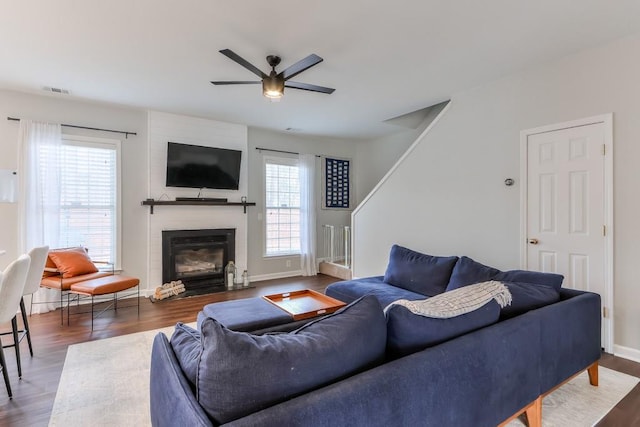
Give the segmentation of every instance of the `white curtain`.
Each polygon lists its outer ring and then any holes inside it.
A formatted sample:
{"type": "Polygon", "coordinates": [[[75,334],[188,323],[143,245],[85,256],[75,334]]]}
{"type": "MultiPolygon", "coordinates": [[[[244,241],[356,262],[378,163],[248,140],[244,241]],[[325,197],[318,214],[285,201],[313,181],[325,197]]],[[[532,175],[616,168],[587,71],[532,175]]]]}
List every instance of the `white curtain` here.
{"type": "MultiPolygon", "coordinates": [[[[19,212],[20,252],[25,253],[35,246],[47,245],[52,248],[58,247],[59,239],[60,193],[59,161],[60,149],[62,144],[61,125],[21,120],[19,136],[19,202],[18,206],[19,212]]],[[[55,309],[54,301],[59,300],[59,293],[42,287],[33,297],[33,308],[33,313],[40,313],[55,309]],[[47,301],[52,303],[43,303],[47,301]]]]}
{"type": "Polygon", "coordinates": [[[316,159],[315,155],[309,154],[300,154],[299,158],[300,190],[300,235],[301,257],[301,270],[303,275],[310,276],[317,274],[316,259],[316,212],[315,169],[316,159]]]}

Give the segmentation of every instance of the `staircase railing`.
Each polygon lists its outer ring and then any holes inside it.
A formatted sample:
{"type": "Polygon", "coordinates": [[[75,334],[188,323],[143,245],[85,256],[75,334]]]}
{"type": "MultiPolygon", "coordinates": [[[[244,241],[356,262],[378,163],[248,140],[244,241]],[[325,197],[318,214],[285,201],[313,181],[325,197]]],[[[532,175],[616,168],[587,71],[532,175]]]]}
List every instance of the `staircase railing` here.
{"type": "Polygon", "coordinates": [[[322,225],[323,231],[323,257],[325,261],[350,267],[351,245],[351,230],[350,226],[337,226],[325,224],[322,225]]]}

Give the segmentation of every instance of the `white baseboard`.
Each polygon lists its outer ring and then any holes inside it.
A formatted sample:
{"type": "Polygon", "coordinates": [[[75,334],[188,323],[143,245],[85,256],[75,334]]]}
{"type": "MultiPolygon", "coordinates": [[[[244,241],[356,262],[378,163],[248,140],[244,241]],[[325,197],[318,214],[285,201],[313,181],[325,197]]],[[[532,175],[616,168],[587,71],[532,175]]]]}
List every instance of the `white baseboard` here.
{"type": "Polygon", "coordinates": [[[155,289],[141,289],[140,292],[140,296],[148,298],[149,297],[155,293],[155,289]]]}
{"type": "Polygon", "coordinates": [[[614,356],[620,357],[636,362],[640,363],[640,350],[632,348],[614,344],[614,356]]]}
{"type": "Polygon", "coordinates": [[[255,282],[269,280],[285,278],[291,277],[302,276],[302,270],[297,270],[295,271],[291,271],[275,273],[266,274],[260,275],[250,276],[250,281],[255,282]]]}
{"type": "Polygon", "coordinates": [[[318,266],[324,263],[328,264],[332,264],[345,268],[350,269],[350,265],[347,265],[345,261],[346,261],[346,257],[337,257],[332,260],[328,258],[322,258],[317,260],[318,262],[317,261],[318,266]]]}

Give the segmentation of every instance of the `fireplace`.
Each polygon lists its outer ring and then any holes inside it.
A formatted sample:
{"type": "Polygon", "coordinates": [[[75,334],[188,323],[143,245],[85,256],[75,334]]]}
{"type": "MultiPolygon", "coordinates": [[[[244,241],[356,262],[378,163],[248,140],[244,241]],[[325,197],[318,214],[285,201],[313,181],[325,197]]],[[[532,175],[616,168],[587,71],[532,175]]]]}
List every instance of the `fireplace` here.
{"type": "Polygon", "coordinates": [[[200,230],[178,230],[162,231],[163,284],[176,280],[181,280],[184,284],[186,290],[195,293],[207,293],[225,290],[224,275],[224,268],[230,260],[235,260],[235,229],[204,229],[200,230]]]}

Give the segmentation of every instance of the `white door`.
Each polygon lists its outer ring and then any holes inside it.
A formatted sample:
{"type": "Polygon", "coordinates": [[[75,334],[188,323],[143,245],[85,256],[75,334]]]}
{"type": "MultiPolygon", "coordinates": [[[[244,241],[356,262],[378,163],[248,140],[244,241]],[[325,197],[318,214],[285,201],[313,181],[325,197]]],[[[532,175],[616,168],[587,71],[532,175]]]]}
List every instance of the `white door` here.
{"type": "MultiPolygon", "coordinates": [[[[603,121],[581,125],[526,133],[526,185],[527,209],[525,259],[527,269],[564,274],[563,287],[591,291],[601,295],[604,308],[608,305],[610,292],[608,280],[607,233],[607,194],[605,182],[605,161],[607,142],[607,124],[603,121]]],[[[612,351],[608,344],[610,327],[608,319],[603,317],[603,345],[607,351],[612,351]]]]}

